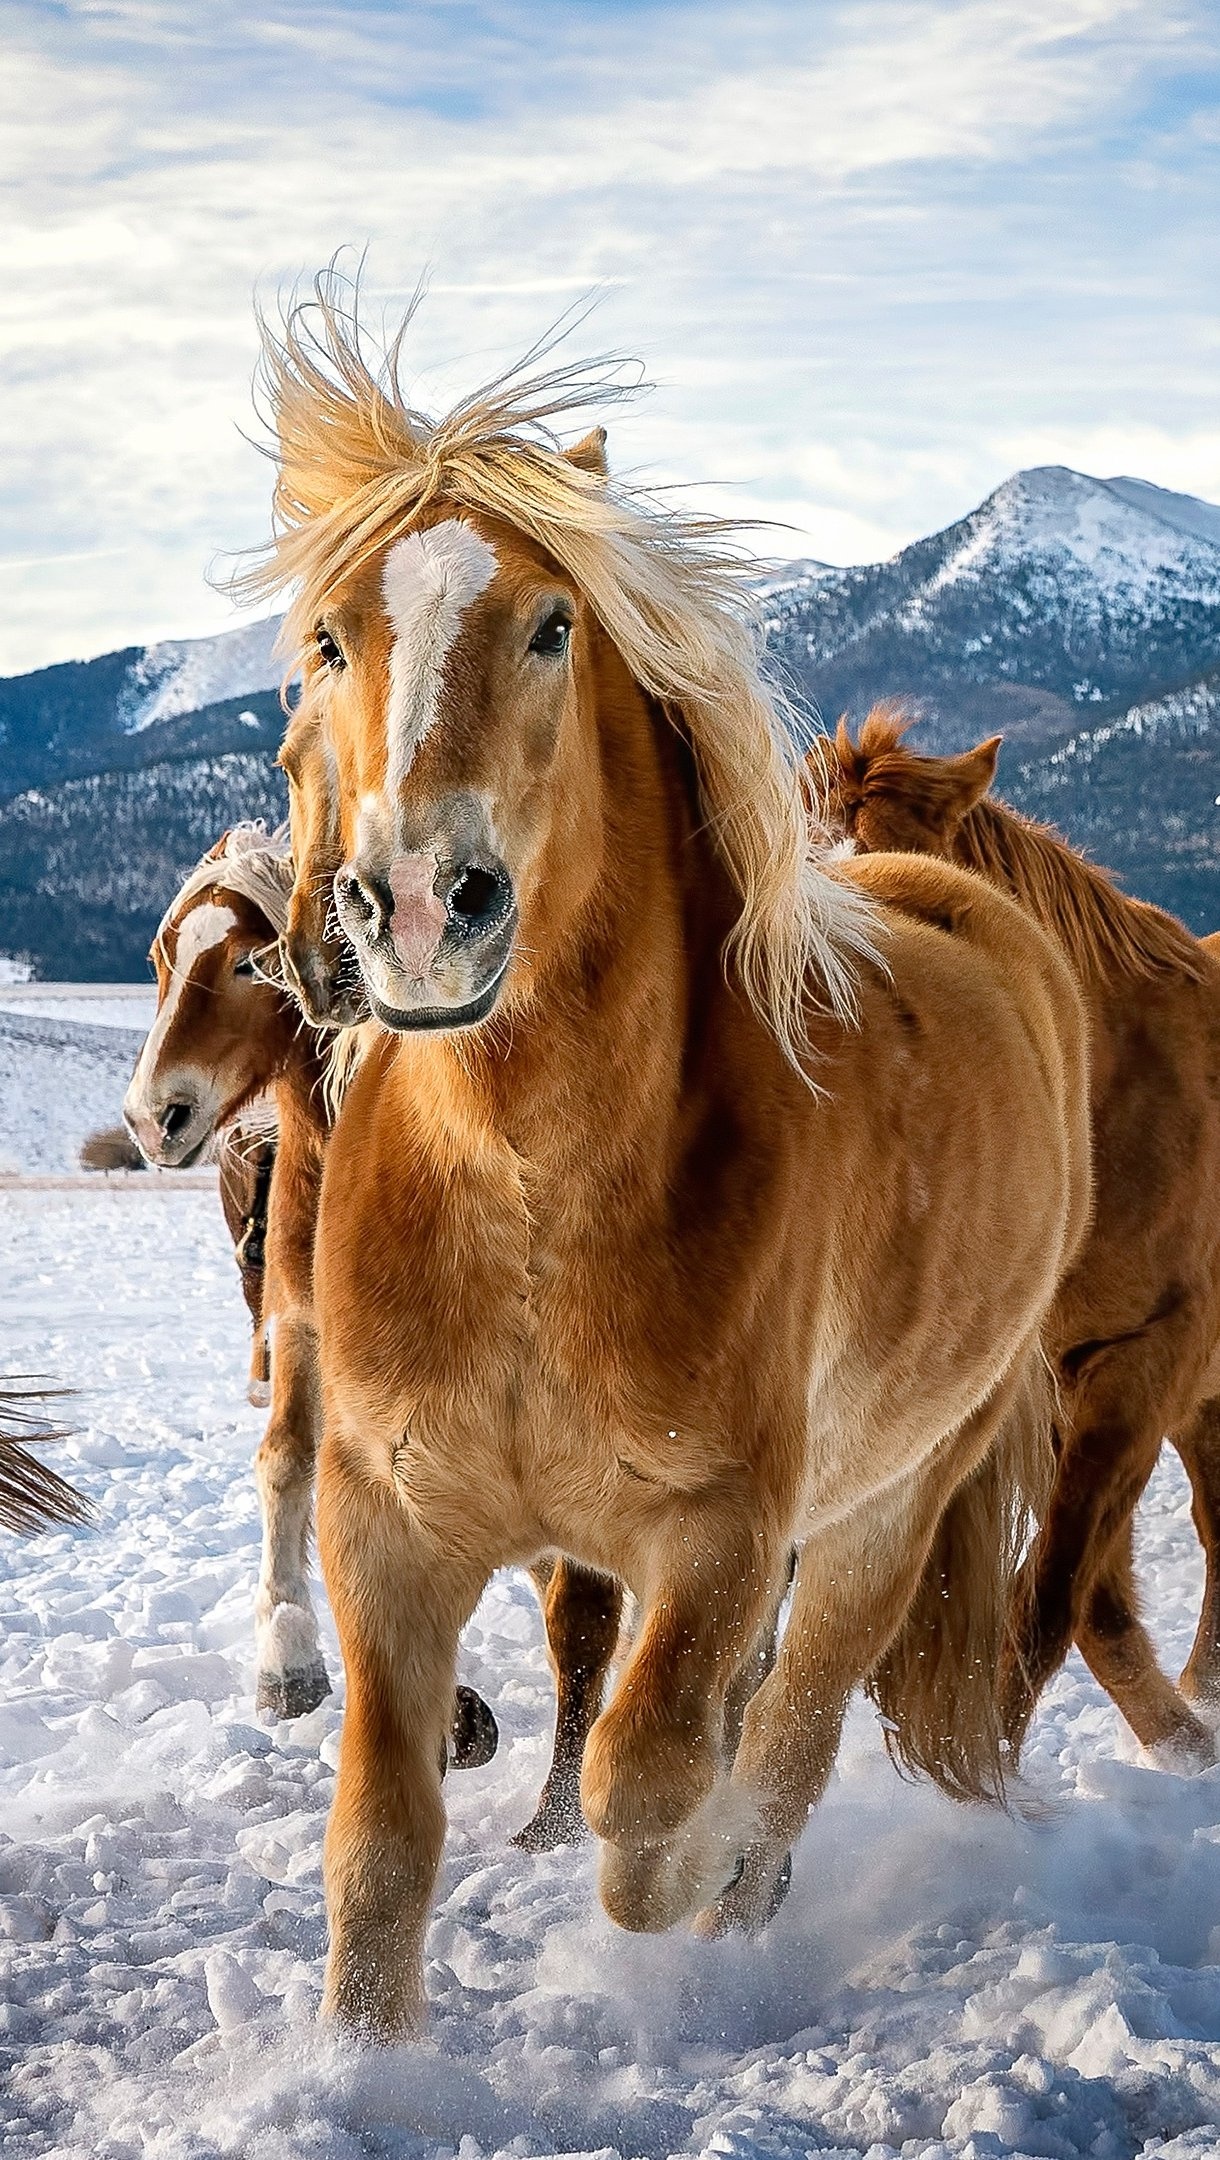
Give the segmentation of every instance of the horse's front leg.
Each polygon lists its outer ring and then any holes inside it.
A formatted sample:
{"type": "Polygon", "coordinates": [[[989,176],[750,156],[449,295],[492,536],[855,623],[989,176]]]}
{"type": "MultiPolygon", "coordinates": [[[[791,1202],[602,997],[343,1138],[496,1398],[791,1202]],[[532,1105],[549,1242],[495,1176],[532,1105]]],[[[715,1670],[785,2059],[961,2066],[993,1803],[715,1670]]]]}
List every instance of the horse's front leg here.
{"type": "Polygon", "coordinates": [[[331,1693],[309,1586],[309,1540],[320,1407],[317,1336],[311,1323],[300,1314],[285,1314],[276,1321],[272,1357],[272,1413],[255,1461],[263,1524],[262,1560],[255,1604],[257,1664],[256,1705],[280,1718],[297,1717],[315,1708],[331,1693]]]}
{"type": "Polygon", "coordinates": [[[586,1748],[581,1793],[586,1819],[602,1841],[599,1889],[611,1918],[631,1930],[662,1930],[693,1914],[731,1879],[754,1830],[753,1810],[747,1798],[728,1790],[725,1706],[731,1684],[753,1650],[781,1593],[789,1555],[781,1521],[771,1521],[744,1480],[712,1496],[685,1497],[654,1517],[641,1543],[639,1634],[607,1709],[593,1728],[586,1748]]]}
{"type": "Polygon", "coordinates": [[[319,1545],[346,1666],[347,1701],[335,1798],[326,1832],[324,1870],[330,1936],[323,2013],[370,2040],[398,2041],[419,2030],[425,2015],[423,1968],[424,1937],[445,1828],[442,1777],[452,1716],[458,1638],[491,1572],[457,1560],[413,1518],[389,1482],[372,1477],[365,1463],[351,1460],[339,1441],[323,1448],[318,1500],[319,1545]]]}

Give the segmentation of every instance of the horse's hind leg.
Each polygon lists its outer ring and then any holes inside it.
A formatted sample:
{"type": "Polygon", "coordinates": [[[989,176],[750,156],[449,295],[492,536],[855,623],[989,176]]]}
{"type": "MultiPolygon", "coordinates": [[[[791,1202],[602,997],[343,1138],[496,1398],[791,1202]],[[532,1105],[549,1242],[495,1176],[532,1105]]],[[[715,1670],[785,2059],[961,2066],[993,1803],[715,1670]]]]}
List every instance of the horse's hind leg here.
{"type": "Polygon", "coordinates": [[[1188,1427],[1174,1437],[1191,1482],[1193,1519],[1205,1557],[1206,1575],[1203,1601],[1195,1639],[1179,1682],[1184,1694],[1204,1707],[1205,1716],[1220,1716],[1220,1399],[1205,1400],[1188,1427]]]}
{"type": "Polygon", "coordinates": [[[537,1852],[582,1839],[587,1831],[580,1805],[580,1778],[586,1738],[601,1709],[606,1677],[618,1640],[622,1611],[622,1591],[617,1581],[561,1557],[530,1571],[542,1603],[550,1656],[556,1679],[557,1705],[552,1763],[532,1819],[510,1842],[524,1850],[537,1852]]]}
{"type": "Polygon", "coordinates": [[[273,1354],[273,1408],[254,1466],[263,1514],[262,1562],[255,1604],[257,1663],[257,1707],[282,1718],[299,1716],[317,1707],[331,1691],[320,1647],[309,1582],[309,1545],[315,1459],[320,1413],[317,1340],[313,1325],[298,1315],[277,1318],[273,1354]]]}
{"type": "Polygon", "coordinates": [[[1113,1542],[1095,1576],[1077,1636],[1079,1648],[1095,1677],[1108,1693],[1143,1746],[1151,1750],[1168,1749],[1194,1768],[1207,1768],[1217,1759],[1212,1733],[1191,1710],[1158,1665],[1150,1640],[1140,1618],[1132,1554],[1133,1526],[1130,1520],[1113,1542]]]}
{"type": "MultiPolygon", "coordinates": [[[[1052,1492],[1042,1525],[1017,1579],[1000,1677],[1000,1696],[1004,1729],[1014,1750],[1024,1736],[1040,1694],[1086,1626],[1093,1586],[1116,1540],[1123,1536],[1156,1462],[1189,1314],[1154,1323],[1127,1338],[1092,1349],[1070,1400],[1070,1418],[1060,1422],[1061,1447],[1052,1492]]],[[[1092,1639],[1104,1663],[1119,1608],[1107,1615],[1103,1594],[1092,1639]]],[[[1146,1637],[1145,1675],[1155,1661],[1146,1637]]],[[[1111,1644],[1110,1669],[1120,1669],[1111,1644]]],[[[1117,1630],[1131,1644],[1130,1626],[1117,1630]]]]}

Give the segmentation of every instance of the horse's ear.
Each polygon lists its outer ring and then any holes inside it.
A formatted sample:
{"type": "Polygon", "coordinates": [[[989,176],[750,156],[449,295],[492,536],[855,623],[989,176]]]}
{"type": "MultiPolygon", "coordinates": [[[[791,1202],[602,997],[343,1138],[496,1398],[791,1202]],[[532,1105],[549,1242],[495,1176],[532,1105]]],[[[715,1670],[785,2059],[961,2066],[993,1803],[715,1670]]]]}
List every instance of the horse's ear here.
{"type": "Polygon", "coordinates": [[[227,829],[201,859],[205,861],[217,860],[223,858],[226,852],[231,830],[227,829]]]}
{"type": "Polygon", "coordinates": [[[564,457],[580,470],[600,478],[608,477],[608,465],[606,457],[606,430],[599,425],[564,451],[564,457]]]}
{"type": "Polygon", "coordinates": [[[999,750],[1003,740],[1000,734],[979,743],[970,751],[945,761],[944,771],[946,780],[951,781],[957,800],[958,815],[963,816],[981,800],[994,782],[999,750]]]}

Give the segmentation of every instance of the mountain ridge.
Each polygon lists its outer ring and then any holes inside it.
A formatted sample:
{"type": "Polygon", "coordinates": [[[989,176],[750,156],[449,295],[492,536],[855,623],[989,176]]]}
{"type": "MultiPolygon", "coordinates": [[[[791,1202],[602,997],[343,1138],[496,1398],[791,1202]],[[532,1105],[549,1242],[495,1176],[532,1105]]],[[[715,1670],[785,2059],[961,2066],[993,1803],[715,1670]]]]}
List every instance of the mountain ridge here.
{"type": "MultiPolygon", "coordinates": [[[[1142,896],[1168,906],[1200,931],[1220,924],[1220,506],[1125,475],[1103,480],[1058,465],[1014,473],[964,517],[878,563],[843,567],[804,561],[778,567],[757,583],[768,657],[808,730],[843,713],[856,721],[878,697],[902,698],[917,716],[913,739],[942,752],[1002,731],[1001,791],[1020,808],[1055,822],[1142,896]]],[[[27,959],[38,974],[134,979],[166,899],[205,846],[240,815],[279,821],[286,799],[274,758],[283,730],[275,617],[202,639],[166,641],[0,680],[0,951],[27,959]]]]}

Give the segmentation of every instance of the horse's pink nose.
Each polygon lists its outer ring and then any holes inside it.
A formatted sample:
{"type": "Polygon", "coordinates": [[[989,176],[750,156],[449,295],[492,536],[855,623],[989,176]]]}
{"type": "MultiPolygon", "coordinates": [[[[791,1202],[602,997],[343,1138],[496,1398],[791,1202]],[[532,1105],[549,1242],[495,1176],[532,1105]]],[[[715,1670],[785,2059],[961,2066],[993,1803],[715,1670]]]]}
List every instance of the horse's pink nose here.
{"type": "Polygon", "coordinates": [[[435,854],[418,854],[400,857],[389,867],[388,882],[392,901],[389,928],[396,955],[406,975],[422,978],[429,970],[449,920],[445,901],[433,891],[438,867],[435,854]]]}

